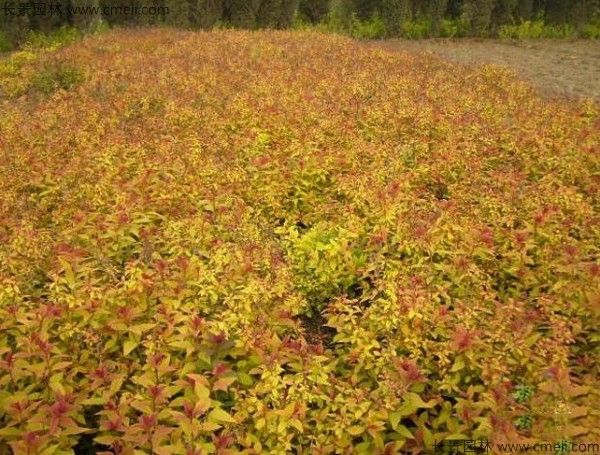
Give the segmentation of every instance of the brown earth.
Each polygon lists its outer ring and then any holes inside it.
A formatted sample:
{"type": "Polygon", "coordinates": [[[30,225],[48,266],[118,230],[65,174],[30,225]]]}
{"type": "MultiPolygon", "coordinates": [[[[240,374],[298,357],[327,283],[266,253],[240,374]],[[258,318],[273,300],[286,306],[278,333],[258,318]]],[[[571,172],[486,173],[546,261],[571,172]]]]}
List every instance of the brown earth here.
{"type": "Polygon", "coordinates": [[[513,69],[523,78],[534,84],[543,95],[555,98],[560,97],[594,98],[600,101],[600,41],[586,40],[529,40],[525,41],[477,40],[422,40],[416,41],[391,39],[380,41],[371,41],[368,45],[377,45],[389,50],[402,50],[412,52],[431,52],[449,60],[470,66],[490,63],[504,65],[513,69]]]}

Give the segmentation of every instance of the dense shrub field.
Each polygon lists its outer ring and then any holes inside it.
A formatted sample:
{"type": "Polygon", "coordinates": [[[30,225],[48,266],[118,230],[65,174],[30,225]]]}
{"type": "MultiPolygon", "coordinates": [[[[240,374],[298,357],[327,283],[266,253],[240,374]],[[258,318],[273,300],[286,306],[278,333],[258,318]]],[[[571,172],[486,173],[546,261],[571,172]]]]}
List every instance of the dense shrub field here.
{"type": "Polygon", "coordinates": [[[471,70],[430,56],[374,50],[343,37],[308,32],[190,31],[157,30],[112,31],[59,49],[20,51],[0,64],[0,454],[112,453],[117,454],[327,454],[428,453],[438,440],[467,439],[512,442],[600,441],[600,161],[600,107],[593,102],[545,101],[507,69],[489,66],[471,70]]]}

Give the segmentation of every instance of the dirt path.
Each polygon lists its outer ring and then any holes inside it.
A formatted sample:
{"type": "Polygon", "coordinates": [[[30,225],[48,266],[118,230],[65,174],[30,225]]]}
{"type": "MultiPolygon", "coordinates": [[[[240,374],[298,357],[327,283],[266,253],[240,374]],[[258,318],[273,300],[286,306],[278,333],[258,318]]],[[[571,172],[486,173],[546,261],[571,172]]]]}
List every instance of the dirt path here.
{"type": "Polygon", "coordinates": [[[542,94],[553,97],[569,96],[580,97],[591,97],[600,100],[600,41],[579,40],[573,41],[540,40],[522,41],[476,40],[428,40],[414,41],[393,39],[369,43],[393,50],[404,50],[414,52],[432,52],[450,60],[467,65],[477,65],[485,63],[501,64],[513,68],[525,79],[537,86],[542,94]]]}

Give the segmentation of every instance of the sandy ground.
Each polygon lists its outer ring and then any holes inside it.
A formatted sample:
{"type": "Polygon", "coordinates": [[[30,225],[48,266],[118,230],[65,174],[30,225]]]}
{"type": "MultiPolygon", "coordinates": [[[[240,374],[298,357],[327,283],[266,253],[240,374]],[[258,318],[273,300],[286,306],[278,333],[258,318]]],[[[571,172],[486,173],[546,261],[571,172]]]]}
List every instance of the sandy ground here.
{"type": "Polygon", "coordinates": [[[567,41],[547,40],[513,41],[487,40],[425,40],[415,41],[392,39],[380,41],[372,41],[367,45],[377,45],[392,50],[404,50],[414,52],[431,52],[455,62],[468,65],[478,65],[486,63],[502,64],[510,67],[517,71],[520,76],[534,84],[543,95],[553,97],[575,97],[579,98],[590,97],[600,100],[600,41],[582,40],[567,41]]]}

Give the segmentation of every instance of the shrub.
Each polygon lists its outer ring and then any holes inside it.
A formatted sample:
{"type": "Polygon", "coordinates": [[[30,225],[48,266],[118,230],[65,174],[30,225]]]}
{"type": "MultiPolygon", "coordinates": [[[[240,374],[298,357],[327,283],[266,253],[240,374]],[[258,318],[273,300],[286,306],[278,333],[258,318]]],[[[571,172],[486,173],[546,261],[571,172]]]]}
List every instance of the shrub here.
{"type": "Polygon", "coordinates": [[[382,0],[380,3],[382,17],[385,22],[389,34],[393,36],[397,36],[401,35],[402,29],[402,24],[412,19],[413,15],[413,2],[410,0],[382,0]]]}
{"type": "Polygon", "coordinates": [[[35,74],[32,80],[32,87],[44,94],[48,94],[60,89],[64,90],[68,90],[83,82],[84,78],[83,72],[77,68],[61,62],[47,64],[39,71],[35,74]]]}
{"type": "Polygon", "coordinates": [[[330,3],[329,10],[324,20],[317,25],[317,29],[326,32],[331,33],[350,34],[352,29],[352,14],[344,0],[336,0],[330,3]]]}
{"type": "Polygon", "coordinates": [[[441,22],[440,32],[440,36],[446,38],[462,38],[468,36],[470,28],[469,23],[467,19],[463,17],[464,18],[453,19],[443,19],[441,22]]]}
{"type": "Polygon", "coordinates": [[[103,20],[99,20],[94,22],[92,27],[89,32],[89,34],[94,35],[100,35],[104,33],[106,33],[111,30],[111,26],[110,25],[107,21],[103,20]]]}
{"type": "MultiPolygon", "coordinates": [[[[379,15],[373,15],[370,19],[362,20],[355,14],[351,14],[349,20],[346,20],[341,12],[336,9],[334,9],[323,23],[318,24],[315,28],[320,31],[328,33],[333,33],[345,35],[360,39],[380,39],[387,36],[387,30],[385,24],[379,15]]],[[[311,28],[309,24],[305,24],[300,17],[295,24],[295,29],[304,29],[311,28]]]]}
{"type": "Polygon", "coordinates": [[[422,18],[414,21],[405,21],[402,25],[401,33],[403,37],[410,39],[421,39],[426,38],[430,36],[431,30],[432,25],[430,20],[426,18],[422,18]]]}
{"type": "Polygon", "coordinates": [[[500,38],[526,39],[555,38],[559,39],[572,38],[576,36],[576,31],[574,27],[567,24],[554,26],[545,24],[542,20],[537,20],[533,21],[524,21],[517,25],[502,25],[497,33],[500,38]]]}
{"type": "Polygon", "coordinates": [[[378,14],[366,20],[361,20],[356,17],[356,15],[353,15],[352,20],[352,28],[351,35],[356,38],[363,39],[379,39],[383,38],[387,35],[385,24],[378,14]]]}
{"type": "Polygon", "coordinates": [[[328,2],[320,0],[301,0],[299,4],[298,12],[300,16],[302,16],[306,22],[313,24],[317,24],[324,20],[327,15],[328,9],[328,2]]]}
{"type": "Polygon", "coordinates": [[[37,31],[30,31],[27,35],[25,47],[40,48],[50,50],[55,50],[63,46],[74,42],[81,38],[81,32],[73,27],[63,26],[58,29],[50,33],[44,33],[37,31]]]}
{"type": "Polygon", "coordinates": [[[581,35],[583,38],[590,39],[600,39],[600,20],[599,22],[586,24],[582,27],[581,31],[581,35]]]}
{"type": "Polygon", "coordinates": [[[308,301],[307,314],[312,315],[318,314],[326,308],[331,301],[344,294],[352,294],[362,281],[361,272],[365,265],[367,259],[358,233],[346,229],[333,227],[323,223],[319,223],[304,232],[299,232],[297,228],[292,228],[288,234],[287,239],[289,246],[287,252],[292,263],[298,280],[296,286],[308,301]]]}
{"type": "Polygon", "coordinates": [[[210,28],[216,25],[223,15],[223,0],[198,0],[190,3],[190,22],[192,26],[204,29],[210,28]]]}
{"type": "Polygon", "coordinates": [[[46,99],[27,89],[17,102],[4,102],[0,120],[0,453],[31,454],[93,453],[158,454],[296,453],[417,454],[434,451],[434,444],[458,439],[533,443],[560,440],[600,440],[600,426],[595,404],[600,401],[600,267],[598,245],[599,105],[594,101],[546,102],[508,69],[492,65],[469,69],[428,55],[385,52],[343,37],[314,32],[220,30],[200,33],[163,29],[113,30],[51,54],[22,50],[1,62],[6,77],[29,81],[35,76],[41,91],[73,86],[82,67],[94,75],[85,89],[46,99]]]}
{"type": "Polygon", "coordinates": [[[6,58],[0,61],[0,88],[4,94],[11,97],[23,95],[28,90],[30,86],[33,68],[33,64],[38,58],[38,54],[29,49],[24,49],[11,54],[6,58]]]}

